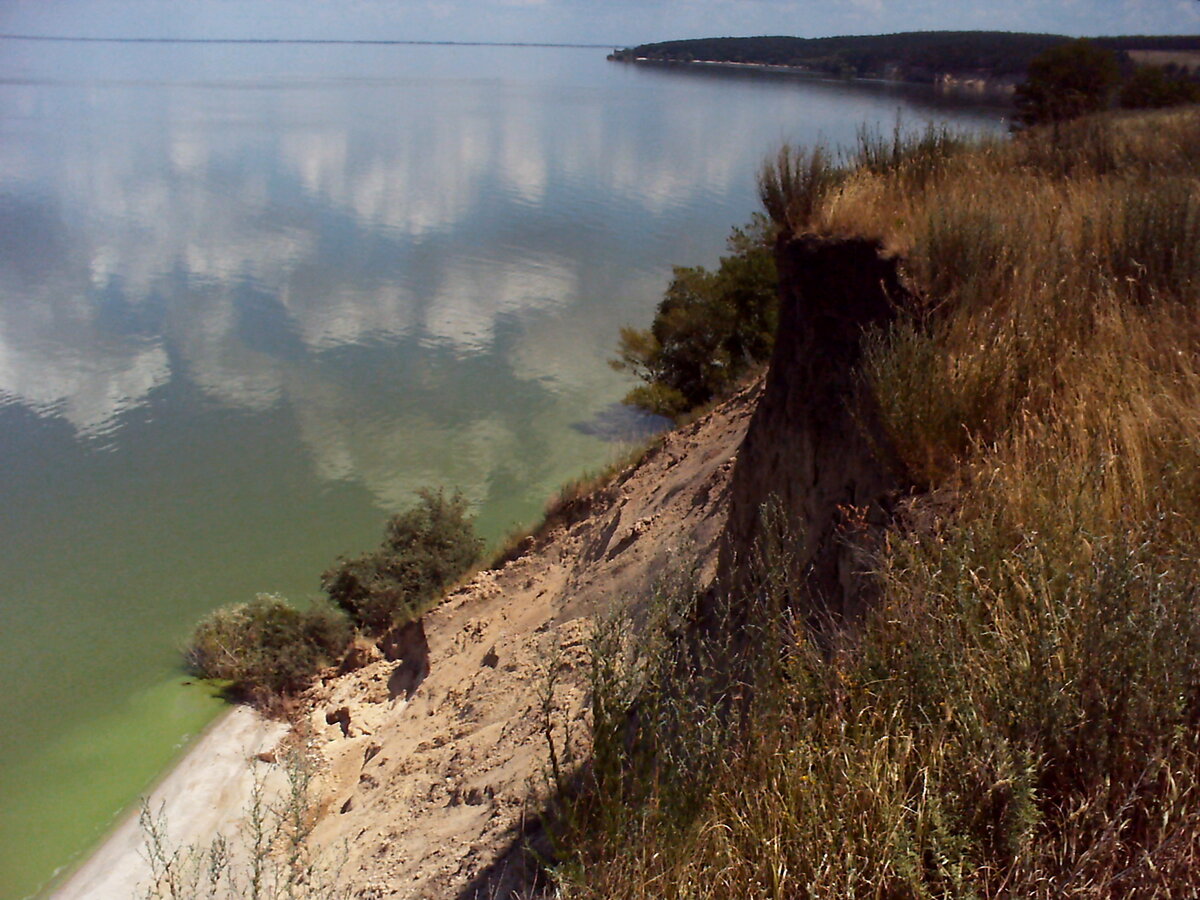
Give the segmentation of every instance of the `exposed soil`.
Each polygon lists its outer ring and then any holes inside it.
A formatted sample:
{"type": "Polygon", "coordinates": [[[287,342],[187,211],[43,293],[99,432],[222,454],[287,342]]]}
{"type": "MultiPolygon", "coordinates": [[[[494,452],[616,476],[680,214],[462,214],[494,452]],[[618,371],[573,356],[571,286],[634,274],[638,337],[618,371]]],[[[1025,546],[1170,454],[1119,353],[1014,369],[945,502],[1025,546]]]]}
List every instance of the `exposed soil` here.
{"type": "Polygon", "coordinates": [[[333,677],[310,692],[306,727],[311,728],[310,746],[323,760],[318,823],[313,838],[342,862],[342,876],[359,898],[448,898],[507,895],[491,877],[538,809],[550,779],[547,709],[559,758],[578,759],[587,742],[589,641],[596,619],[649,596],[658,580],[682,568],[693,569],[701,583],[715,574],[718,541],[725,525],[730,474],[760,389],[755,384],[695,423],[665,436],[644,458],[586,501],[586,515],[537,539],[525,553],[499,570],[481,572],[424,618],[423,636],[411,632],[359,669],[333,677]],[[558,673],[547,701],[551,670],[558,673]]]}

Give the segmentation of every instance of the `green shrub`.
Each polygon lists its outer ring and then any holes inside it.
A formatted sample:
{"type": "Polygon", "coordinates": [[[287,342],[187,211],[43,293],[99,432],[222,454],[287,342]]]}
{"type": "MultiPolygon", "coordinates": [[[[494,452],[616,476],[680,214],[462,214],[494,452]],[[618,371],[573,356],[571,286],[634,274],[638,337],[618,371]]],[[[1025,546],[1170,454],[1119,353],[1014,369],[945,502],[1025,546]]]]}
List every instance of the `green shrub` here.
{"type": "Polygon", "coordinates": [[[223,607],[213,611],[198,624],[185,651],[187,667],[200,677],[229,681],[231,693],[255,702],[269,702],[271,698],[294,693],[305,688],[319,669],[337,661],[346,649],[352,636],[350,625],[341,613],[325,604],[318,604],[306,610],[299,610],[277,595],[259,594],[252,602],[223,607]]]}
{"type": "Polygon", "coordinates": [[[768,237],[768,223],[760,215],[747,229],[734,229],[728,243],[731,253],[721,259],[718,269],[675,267],[673,279],[660,303],[650,330],[622,328],[618,359],[611,361],[615,369],[632,372],[646,383],[627,394],[625,402],[663,416],[676,417],[713,399],[736,383],[750,367],[770,356],[777,316],[777,276],[768,237]]]}
{"type": "Polygon", "coordinates": [[[1017,87],[1014,100],[1019,112],[1016,120],[1025,125],[1063,121],[1099,111],[1107,107],[1110,95],[1120,80],[1120,70],[1116,55],[1111,51],[1083,39],[1055,46],[1034,59],[1029,65],[1027,80],[1017,87]]]}
{"type": "Polygon", "coordinates": [[[467,516],[467,501],[459,492],[448,498],[441,491],[421,490],[417,505],[392,517],[386,525],[384,539],[379,549],[351,559],[343,559],[322,574],[322,586],[331,600],[348,613],[355,623],[367,630],[380,631],[416,618],[437,600],[441,593],[476,562],[482,549],[482,540],[476,536],[472,519],[467,516]]]}

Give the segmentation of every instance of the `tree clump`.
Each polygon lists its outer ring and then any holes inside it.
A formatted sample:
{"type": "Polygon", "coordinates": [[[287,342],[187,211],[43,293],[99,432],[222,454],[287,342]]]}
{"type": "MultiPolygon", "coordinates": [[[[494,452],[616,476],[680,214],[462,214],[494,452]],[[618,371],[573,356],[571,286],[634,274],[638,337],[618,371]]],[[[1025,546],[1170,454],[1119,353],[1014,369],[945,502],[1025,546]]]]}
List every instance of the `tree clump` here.
{"type": "Polygon", "coordinates": [[[1032,60],[1028,68],[1026,81],[1017,87],[1014,100],[1018,110],[1017,120],[1024,126],[1064,121],[1101,110],[1108,107],[1112,93],[1120,81],[1120,69],[1116,54],[1085,39],[1060,44],[1051,48],[1032,60]]]}
{"type": "Polygon", "coordinates": [[[621,328],[618,358],[610,362],[616,370],[632,372],[645,383],[629,392],[624,401],[659,415],[676,417],[719,396],[756,363],[766,360],[772,348],[777,314],[777,276],[769,239],[769,222],[759,215],[747,228],[735,228],[728,241],[729,255],[721,258],[716,272],[700,267],[675,267],[673,279],[657,309],[650,329],[621,328]]]}
{"type": "Polygon", "coordinates": [[[448,497],[441,491],[423,490],[418,492],[419,502],[413,507],[392,517],[386,525],[383,542],[377,550],[349,559],[342,558],[321,576],[322,586],[331,600],[347,613],[358,626],[368,631],[381,632],[393,626],[413,620],[433,604],[443,591],[476,562],[482,549],[482,540],[475,534],[473,521],[468,515],[467,501],[460,492],[448,497]]]}
{"type": "Polygon", "coordinates": [[[1055,46],[1034,59],[1029,66],[1026,81],[1017,87],[1014,102],[1018,110],[1017,121],[1021,127],[1062,122],[1107,109],[1114,104],[1126,109],[1162,108],[1200,102],[1200,84],[1188,71],[1151,65],[1135,67],[1127,55],[1118,53],[1087,40],[1077,40],[1055,46]]]}
{"type": "Polygon", "coordinates": [[[293,694],[305,688],[319,669],[334,663],[343,655],[352,637],[352,627],[341,612],[322,602],[302,611],[275,594],[259,594],[251,602],[226,606],[209,613],[197,626],[185,651],[185,658],[188,669],[200,677],[227,681],[230,694],[254,703],[268,704],[276,698],[293,694]]]}
{"type": "Polygon", "coordinates": [[[1144,66],[1138,68],[1122,86],[1118,98],[1119,106],[1129,109],[1162,108],[1200,102],[1200,83],[1187,77],[1186,73],[1172,72],[1157,66],[1144,66]]]}

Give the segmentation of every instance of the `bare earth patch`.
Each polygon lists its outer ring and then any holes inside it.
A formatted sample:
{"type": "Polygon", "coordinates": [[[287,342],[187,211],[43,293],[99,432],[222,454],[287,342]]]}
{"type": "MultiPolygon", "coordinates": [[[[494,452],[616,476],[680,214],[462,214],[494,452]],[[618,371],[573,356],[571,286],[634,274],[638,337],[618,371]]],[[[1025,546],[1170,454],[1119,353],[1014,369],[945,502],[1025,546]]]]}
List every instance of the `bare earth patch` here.
{"type": "Polygon", "coordinates": [[[345,847],[344,879],[360,898],[459,898],[516,841],[548,783],[549,757],[544,725],[548,707],[559,755],[579,757],[587,738],[588,641],[596,618],[646,596],[665,573],[695,564],[702,580],[713,576],[717,540],[724,524],[729,476],[759,390],[756,384],[695,423],[670,434],[639,463],[592,496],[587,517],[540,538],[529,552],[498,570],[480,573],[425,618],[430,654],[430,672],[411,695],[397,690],[393,673],[402,663],[378,659],[351,673],[335,677],[309,692],[309,744],[325,760],[319,786],[322,816],[313,836],[324,848],[345,847]],[[552,668],[558,674],[548,704],[547,689],[552,668]]]}
{"type": "MultiPolygon", "coordinates": [[[[359,669],[330,677],[309,691],[293,731],[242,706],[214,724],[148,798],[150,808],[166,816],[169,850],[204,849],[220,834],[235,848],[248,846],[245,817],[256,780],[262,783],[267,805],[285,802],[288,781],[274,761],[277,746],[305,744],[316,764],[314,854],[333,868],[311,883],[316,892],[336,879],[355,898],[467,899],[483,884],[483,898],[508,896],[491,877],[539,809],[550,780],[546,715],[564,768],[580,761],[588,742],[589,641],[596,620],[647,598],[662,577],[685,571],[709,581],[716,570],[716,544],[725,524],[730,473],[760,391],[758,382],[694,423],[667,435],[639,461],[589,497],[572,502],[572,524],[560,525],[532,541],[528,551],[498,570],[480,572],[424,618],[430,667],[385,658],[376,648],[357,647],[359,669]]],[[[54,900],[128,900],[146,895],[151,875],[146,840],[135,810],[53,894],[54,900]]]]}

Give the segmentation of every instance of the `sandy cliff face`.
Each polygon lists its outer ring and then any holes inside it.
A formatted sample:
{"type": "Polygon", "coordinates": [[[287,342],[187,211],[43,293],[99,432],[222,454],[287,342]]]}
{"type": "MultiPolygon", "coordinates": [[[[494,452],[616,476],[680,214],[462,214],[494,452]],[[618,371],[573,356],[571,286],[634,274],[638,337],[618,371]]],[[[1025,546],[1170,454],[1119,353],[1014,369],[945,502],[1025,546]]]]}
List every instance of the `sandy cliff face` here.
{"type": "Polygon", "coordinates": [[[361,669],[329,680],[310,694],[311,744],[323,759],[321,818],[313,838],[334,853],[345,843],[344,875],[358,898],[442,898],[506,896],[515,874],[504,870],[503,857],[537,809],[537,797],[545,789],[549,764],[545,725],[548,710],[559,754],[578,757],[587,739],[588,641],[596,618],[647,596],[657,579],[676,567],[696,568],[702,580],[715,572],[717,542],[724,528],[729,477],[758,393],[753,386],[691,426],[670,434],[638,464],[592,498],[588,516],[545,536],[526,554],[498,571],[482,572],[425,618],[422,637],[411,633],[361,669]],[[548,672],[558,673],[547,701],[548,672]],[[428,642],[427,670],[421,640],[428,642]]]}

